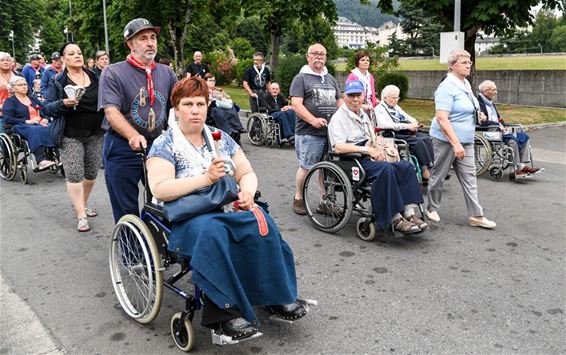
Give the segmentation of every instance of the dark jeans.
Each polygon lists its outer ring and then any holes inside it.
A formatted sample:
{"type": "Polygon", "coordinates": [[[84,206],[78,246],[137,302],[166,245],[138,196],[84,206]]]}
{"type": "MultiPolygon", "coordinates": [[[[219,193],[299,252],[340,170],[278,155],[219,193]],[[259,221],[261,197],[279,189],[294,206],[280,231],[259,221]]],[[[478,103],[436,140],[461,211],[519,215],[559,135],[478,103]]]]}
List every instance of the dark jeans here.
{"type": "Polygon", "coordinates": [[[252,113],[259,112],[261,108],[261,111],[265,111],[266,105],[264,100],[265,90],[252,90],[253,92],[257,94],[258,97],[256,98],[250,96],[249,99],[250,109],[252,113]],[[258,105],[259,102],[259,107],[258,105]]]}

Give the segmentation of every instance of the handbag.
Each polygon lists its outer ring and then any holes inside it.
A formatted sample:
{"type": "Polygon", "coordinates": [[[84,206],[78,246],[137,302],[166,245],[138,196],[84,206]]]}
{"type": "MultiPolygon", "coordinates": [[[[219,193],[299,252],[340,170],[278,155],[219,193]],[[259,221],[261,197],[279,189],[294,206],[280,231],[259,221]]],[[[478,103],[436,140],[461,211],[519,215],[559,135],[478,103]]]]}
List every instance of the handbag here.
{"type": "Polygon", "coordinates": [[[164,217],[168,220],[174,223],[216,210],[229,203],[238,200],[238,188],[235,180],[232,176],[226,175],[209,187],[197,190],[187,195],[170,202],[165,202],[163,208],[164,217]]]}
{"type": "Polygon", "coordinates": [[[63,135],[66,121],[64,116],[60,116],[60,117],[52,119],[52,121],[48,124],[48,128],[49,134],[56,145],[59,146],[63,135]]]}
{"type": "Polygon", "coordinates": [[[385,138],[381,136],[376,136],[373,142],[372,146],[376,149],[382,152],[384,157],[385,157],[385,161],[393,163],[394,162],[400,162],[400,156],[397,147],[392,138],[385,138]]]}

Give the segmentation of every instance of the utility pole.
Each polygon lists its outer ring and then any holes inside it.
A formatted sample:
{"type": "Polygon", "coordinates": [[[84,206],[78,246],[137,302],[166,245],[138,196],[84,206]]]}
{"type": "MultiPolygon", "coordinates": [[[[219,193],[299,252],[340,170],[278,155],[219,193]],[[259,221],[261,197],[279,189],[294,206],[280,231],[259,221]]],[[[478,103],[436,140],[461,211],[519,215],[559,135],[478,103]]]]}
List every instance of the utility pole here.
{"type": "Polygon", "coordinates": [[[14,32],[12,29],[9,34],[9,39],[12,43],[12,56],[14,60],[16,60],[15,53],[15,48],[14,41],[15,43],[14,36],[14,32]]]}
{"type": "MultiPolygon", "coordinates": [[[[72,13],[71,0],[69,0],[69,17],[72,22],[73,24],[74,22],[72,18],[72,13]]],[[[69,31],[71,35],[71,41],[74,42],[74,37],[72,31],[69,31]]]]}
{"type": "Polygon", "coordinates": [[[104,25],[105,45],[105,51],[110,58],[109,45],[108,31],[107,24],[106,5],[106,0],[102,0],[103,6],[103,17],[104,25]]]}

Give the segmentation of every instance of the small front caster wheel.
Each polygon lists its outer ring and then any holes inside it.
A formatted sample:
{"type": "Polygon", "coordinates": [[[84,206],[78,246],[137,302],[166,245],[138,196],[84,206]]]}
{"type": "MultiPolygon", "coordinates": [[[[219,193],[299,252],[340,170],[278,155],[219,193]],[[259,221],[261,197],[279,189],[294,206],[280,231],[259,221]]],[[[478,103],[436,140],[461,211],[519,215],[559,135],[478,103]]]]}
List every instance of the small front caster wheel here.
{"type": "Polygon", "coordinates": [[[171,333],[175,343],[179,349],[185,352],[190,352],[194,345],[194,336],[192,324],[190,320],[186,316],[183,323],[181,320],[183,314],[179,312],[179,313],[174,314],[171,320],[171,333]]]}
{"type": "Polygon", "coordinates": [[[371,242],[376,238],[377,234],[377,229],[375,223],[371,222],[367,222],[368,217],[359,218],[356,224],[356,228],[357,236],[361,239],[367,242],[371,242]]]}

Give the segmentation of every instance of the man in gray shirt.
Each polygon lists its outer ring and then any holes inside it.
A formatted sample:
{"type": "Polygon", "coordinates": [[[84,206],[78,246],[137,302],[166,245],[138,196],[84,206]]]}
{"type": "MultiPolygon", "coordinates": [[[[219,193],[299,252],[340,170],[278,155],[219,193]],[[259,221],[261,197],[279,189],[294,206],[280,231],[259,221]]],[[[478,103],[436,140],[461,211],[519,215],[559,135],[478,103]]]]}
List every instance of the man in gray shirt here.
{"type": "Polygon", "coordinates": [[[327,52],[323,45],[316,43],[309,47],[307,55],[307,65],[303,66],[298,74],[293,80],[290,88],[291,104],[297,115],[295,130],[295,149],[299,163],[299,167],[296,174],[296,189],[293,204],[293,209],[296,214],[306,215],[306,211],[303,196],[303,189],[304,181],[309,170],[312,166],[321,160],[327,149],[327,126],[332,116],[342,104],[341,92],[335,78],[330,74],[325,66],[327,52]]]}

